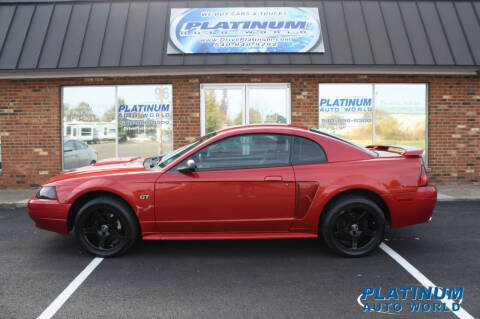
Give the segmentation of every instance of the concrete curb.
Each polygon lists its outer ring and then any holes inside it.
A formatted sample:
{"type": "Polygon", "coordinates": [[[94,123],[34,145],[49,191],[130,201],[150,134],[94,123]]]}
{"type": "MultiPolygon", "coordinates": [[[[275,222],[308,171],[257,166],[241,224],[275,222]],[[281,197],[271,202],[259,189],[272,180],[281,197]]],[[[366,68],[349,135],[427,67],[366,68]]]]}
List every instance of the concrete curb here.
{"type": "Polygon", "coordinates": [[[0,202],[0,208],[11,208],[9,209],[18,208],[23,208],[27,207],[28,202],[29,198],[25,198],[25,199],[18,201],[14,201],[16,202],[10,201],[0,202]]]}
{"type": "Polygon", "coordinates": [[[451,202],[466,201],[470,202],[475,201],[480,201],[480,198],[456,198],[453,197],[449,198],[437,198],[437,202],[451,202]]]}
{"type": "Polygon", "coordinates": [[[27,201],[21,201],[17,202],[6,202],[0,203],[0,208],[7,208],[11,209],[18,208],[23,208],[27,207],[27,201]]]}

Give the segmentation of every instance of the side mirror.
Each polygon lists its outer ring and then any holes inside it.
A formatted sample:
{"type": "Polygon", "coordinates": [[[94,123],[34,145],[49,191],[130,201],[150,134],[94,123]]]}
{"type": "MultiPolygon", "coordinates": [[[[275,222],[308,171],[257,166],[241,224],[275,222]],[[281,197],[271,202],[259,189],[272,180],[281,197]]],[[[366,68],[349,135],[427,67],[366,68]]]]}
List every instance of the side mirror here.
{"type": "Polygon", "coordinates": [[[179,169],[176,169],[180,172],[185,173],[190,173],[195,171],[197,167],[197,166],[194,160],[192,159],[188,159],[185,164],[177,168],[179,169]]]}

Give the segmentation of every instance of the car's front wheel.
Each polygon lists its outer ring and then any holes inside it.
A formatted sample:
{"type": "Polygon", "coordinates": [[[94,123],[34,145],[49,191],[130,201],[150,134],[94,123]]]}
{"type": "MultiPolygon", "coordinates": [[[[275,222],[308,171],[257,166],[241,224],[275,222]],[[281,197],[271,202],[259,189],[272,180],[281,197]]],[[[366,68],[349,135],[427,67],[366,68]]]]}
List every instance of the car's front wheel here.
{"type": "Polygon", "coordinates": [[[121,255],[127,251],[135,242],[139,232],[136,220],[130,208],[123,202],[115,198],[102,196],[91,200],[84,204],[77,213],[75,220],[75,235],[81,246],[84,250],[93,255],[101,257],[109,257],[121,255]]]}
{"type": "Polygon", "coordinates": [[[385,218],[383,212],[376,203],[366,198],[357,196],[353,196],[340,199],[331,204],[324,213],[320,227],[321,236],[328,247],[335,252],[345,256],[358,257],[369,253],[377,247],[383,239],[385,234],[385,218]]]}

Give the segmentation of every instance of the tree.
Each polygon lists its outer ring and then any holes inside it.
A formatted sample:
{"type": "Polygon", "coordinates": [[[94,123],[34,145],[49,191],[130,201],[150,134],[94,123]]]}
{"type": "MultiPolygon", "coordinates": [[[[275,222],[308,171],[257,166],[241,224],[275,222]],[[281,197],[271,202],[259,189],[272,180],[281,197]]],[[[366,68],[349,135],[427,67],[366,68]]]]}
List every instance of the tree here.
{"type": "Polygon", "coordinates": [[[393,140],[402,139],[406,132],[402,128],[400,122],[388,113],[380,110],[376,110],[375,115],[375,132],[377,136],[383,139],[389,140],[393,140]]]}
{"type": "Polygon", "coordinates": [[[93,108],[86,102],[80,102],[77,106],[73,108],[67,107],[64,106],[65,119],[68,123],[74,120],[86,122],[95,122],[99,121],[99,119],[95,113],[93,112],[93,108]]]}
{"type": "Polygon", "coordinates": [[[227,119],[227,111],[228,99],[226,90],[222,90],[222,98],[220,104],[217,99],[214,90],[206,90],[205,95],[206,121],[206,133],[211,132],[219,129],[230,124],[227,119]]]}
{"type": "Polygon", "coordinates": [[[266,115],[265,119],[265,123],[271,123],[286,124],[287,122],[286,118],[283,116],[277,113],[273,113],[275,114],[270,114],[266,115]]]}
{"type": "Polygon", "coordinates": [[[111,122],[115,121],[115,113],[116,111],[115,106],[113,106],[105,112],[102,117],[103,121],[107,122],[111,122]]]}
{"type": "Polygon", "coordinates": [[[257,109],[252,107],[250,108],[249,109],[249,124],[263,123],[262,122],[262,114],[259,109],[257,109]]]}

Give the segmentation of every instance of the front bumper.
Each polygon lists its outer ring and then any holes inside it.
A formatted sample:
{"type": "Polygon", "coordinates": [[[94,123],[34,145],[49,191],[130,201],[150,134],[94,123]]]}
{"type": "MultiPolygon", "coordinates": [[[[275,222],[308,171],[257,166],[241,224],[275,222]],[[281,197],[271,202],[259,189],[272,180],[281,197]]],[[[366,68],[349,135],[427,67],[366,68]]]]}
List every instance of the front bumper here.
{"type": "Polygon", "coordinates": [[[68,231],[67,222],[68,214],[71,204],[63,204],[55,200],[38,199],[38,198],[34,196],[28,202],[28,208],[29,216],[33,219],[35,223],[38,228],[55,232],[66,235],[68,235],[68,231]]]}
{"type": "Polygon", "coordinates": [[[430,220],[432,216],[437,200],[437,191],[436,187],[432,185],[427,185],[429,186],[418,187],[415,192],[411,192],[395,194],[391,200],[390,206],[391,224],[391,228],[397,228],[426,222],[430,220]]]}

